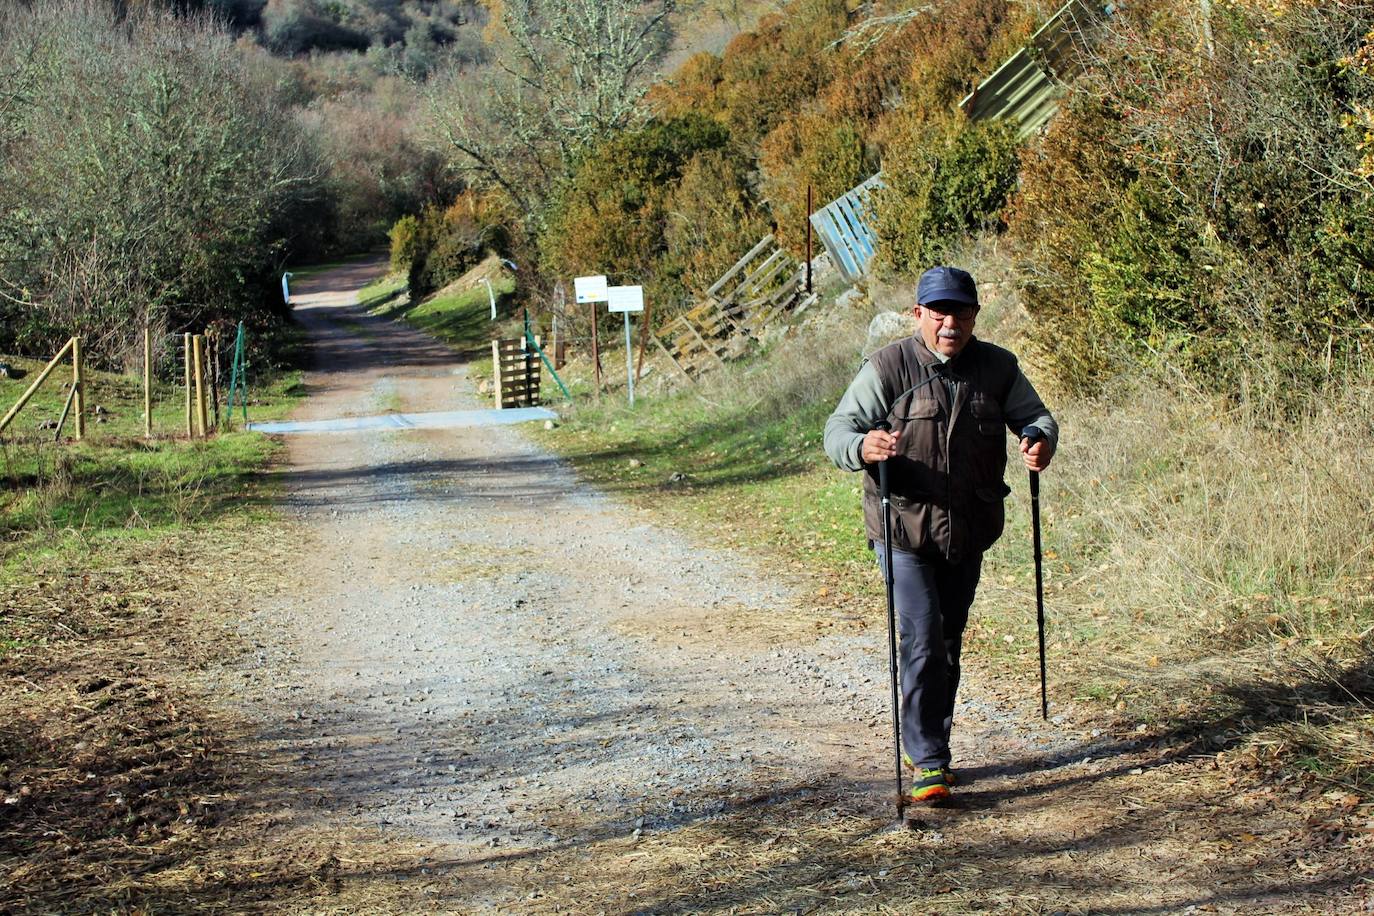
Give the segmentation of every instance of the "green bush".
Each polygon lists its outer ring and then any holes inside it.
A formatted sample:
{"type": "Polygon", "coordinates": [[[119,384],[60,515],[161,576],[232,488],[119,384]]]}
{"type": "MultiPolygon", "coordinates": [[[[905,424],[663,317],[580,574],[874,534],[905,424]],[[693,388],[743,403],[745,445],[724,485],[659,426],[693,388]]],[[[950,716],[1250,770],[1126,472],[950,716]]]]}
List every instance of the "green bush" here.
{"type": "Polygon", "coordinates": [[[770,223],[764,207],[756,198],[750,186],[751,165],[743,156],[728,150],[709,150],[697,154],[686,165],[669,204],[665,236],[666,250],[658,268],[660,273],[678,277],[687,296],[700,296],[747,251],[770,231],[770,223]]]}
{"type": "Polygon", "coordinates": [[[390,247],[390,265],[392,272],[408,271],[415,258],[418,248],[419,221],[414,215],[407,215],[398,220],[389,231],[390,247]]]}
{"type": "Polygon", "coordinates": [[[469,190],[460,194],[452,205],[443,211],[430,205],[417,217],[404,217],[392,228],[392,270],[407,270],[411,299],[416,302],[460,278],[492,251],[502,254],[508,253],[510,239],[505,228],[511,217],[490,198],[469,190]]]}
{"type": "Polygon", "coordinates": [[[761,190],[770,203],[779,241],[799,256],[804,256],[807,218],[806,195],[808,186],[812,187],[815,207],[820,207],[845,193],[877,169],[866,155],[864,140],[857,125],[845,119],[835,119],[822,114],[809,114],[784,121],[765,138],[760,147],[760,164],[764,173],[761,190]]]}
{"type": "Polygon", "coordinates": [[[967,124],[960,119],[941,122],[915,122],[889,148],[884,160],[883,185],[874,195],[875,225],[880,240],[879,255],[885,269],[911,275],[944,260],[951,246],[959,244],[968,234],[1000,220],[999,214],[1015,182],[1018,164],[1016,139],[1010,128],[1000,123],[967,124]]]}
{"type": "Polygon", "coordinates": [[[1345,4],[1225,5],[1214,18],[1214,54],[1199,54],[1188,27],[1195,8],[1163,1],[1145,8],[1123,7],[1096,67],[1078,82],[1041,143],[1027,151],[1009,228],[1020,252],[1026,299],[1048,359],[1069,387],[1092,391],[1125,360],[1166,360],[1191,372],[1208,387],[1233,392],[1256,376],[1278,389],[1296,390],[1337,369],[1359,347],[1373,307],[1374,224],[1370,219],[1372,183],[1361,171],[1363,134],[1354,115],[1374,102],[1374,79],[1358,61],[1374,23],[1374,8],[1345,4]]]}
{"type": "Polygon", "coordinates": [[[662,258],[667,251],[671,197],[689,163],[700,154],[725,149],[730,135],[722,125],[699,114],[651,122],[642,129],[623,132],[589,152],[556,193],[538,243],[543,267],[551,275],[565,278],[590,273],[605,273],[615,282],[643,282],[656,303],[676,301],[683,293],[679,266],[662,258]]]}

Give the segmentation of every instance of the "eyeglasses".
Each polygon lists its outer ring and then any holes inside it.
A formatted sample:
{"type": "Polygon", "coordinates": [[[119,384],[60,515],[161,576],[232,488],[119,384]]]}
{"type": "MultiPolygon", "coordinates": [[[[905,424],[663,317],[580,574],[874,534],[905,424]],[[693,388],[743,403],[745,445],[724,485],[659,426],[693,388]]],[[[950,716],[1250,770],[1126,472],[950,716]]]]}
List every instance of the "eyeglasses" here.
{"type": "Polygon", "coordinates": [[[922,304],[923,308],[936,320],[943,321],[946,316],[952,316],[958,320],[965,321],[973,318],[978,310],[977,306],[952,302],[942,302],[933,304],[922,304]]]}

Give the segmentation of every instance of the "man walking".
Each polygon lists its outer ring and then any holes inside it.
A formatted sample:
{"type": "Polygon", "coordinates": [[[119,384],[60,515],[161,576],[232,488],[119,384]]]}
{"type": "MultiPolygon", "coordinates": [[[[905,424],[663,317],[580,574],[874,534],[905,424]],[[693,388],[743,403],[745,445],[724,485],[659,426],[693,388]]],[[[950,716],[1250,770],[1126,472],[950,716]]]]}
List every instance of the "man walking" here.
{"type": "Polygon", "coordinates": [[[877,480],[877,463],[888,462],[892,528],[892,586],[900,633],[902,758],[915,772],[908,799],[929,803],[948,797],[953,780],[949,742],[960,669],[961,640],[979,578],[983,553],[1000,537],[1004,524],[1006,429],[1016,434],[1033,425],[1045,435],[1036,441],[1021,439],[1020,450],[1026,468],[1039,472],[1048,466],[1058,441],[1058,426],[1009,352],[972,336],[980,303],[972,275],[954,267],[934,267],[920,276],[914,313],[918,333],[874,352],[855,377],[825,426],[824,447],[831,460],[842,469],[865,472],[863,509],[867,536],[885,570],[883,517],[877,480]]]}

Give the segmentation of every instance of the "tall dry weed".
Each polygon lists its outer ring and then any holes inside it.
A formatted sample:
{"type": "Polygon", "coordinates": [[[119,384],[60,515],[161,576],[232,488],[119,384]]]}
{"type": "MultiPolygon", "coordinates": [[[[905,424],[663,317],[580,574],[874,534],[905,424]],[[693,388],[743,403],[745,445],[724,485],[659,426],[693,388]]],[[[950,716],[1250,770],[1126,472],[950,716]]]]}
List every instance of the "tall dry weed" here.
{"type": "MultiPolygon", "coordinates": [[[[1374,473],[1374,374],[1365,373],[1312,397],[1309,410],[1294,414],[1290,404],[1237,403],[1205,394],[1176,376],[1142,375],[1120,381],[1108,397],[1067,404],[1059,411],[1065,434],[1060,458],[1046,478],[1050,542],[1074,570],[1051,581],[1057,616],[1070,631],[1093,632],[1082,640],[1094,649],[1078,661],[1084,675],[1125,679],[1163,695],[1215,687],[1235,696],[1234,684],[1245,680],[1252,690],[1304,682],[1301,664],[1347,665],[1361,657],[1374,617],[1369,598],[1374,577],[1374,497],[1367,485],[1374,473]]],[[[1290,708],[1306,702],[1289,689],[1290,708]]]]}

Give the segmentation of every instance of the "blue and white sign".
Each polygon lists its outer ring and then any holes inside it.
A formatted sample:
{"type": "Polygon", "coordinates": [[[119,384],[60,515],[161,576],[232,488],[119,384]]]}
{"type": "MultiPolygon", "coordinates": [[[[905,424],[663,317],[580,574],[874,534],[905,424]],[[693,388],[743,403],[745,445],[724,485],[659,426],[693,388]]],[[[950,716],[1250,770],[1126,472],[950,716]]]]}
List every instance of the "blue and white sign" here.
{"type": "Polygon", "coordinates": [[[603,275],[576,277],[574,281],[575,289],[575,301],[579,304],[607,301],[607,278],[603,275]]]}

